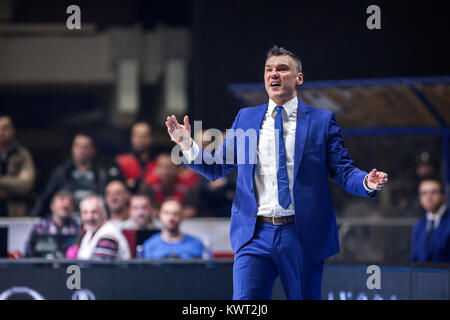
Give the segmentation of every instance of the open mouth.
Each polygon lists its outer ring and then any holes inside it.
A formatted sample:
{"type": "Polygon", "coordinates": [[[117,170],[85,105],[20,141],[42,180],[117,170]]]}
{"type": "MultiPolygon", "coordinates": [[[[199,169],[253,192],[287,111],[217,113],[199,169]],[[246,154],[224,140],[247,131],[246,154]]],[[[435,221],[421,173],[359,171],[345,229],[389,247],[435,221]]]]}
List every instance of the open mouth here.
{"type": "Polygon", "coordinates": [[[270,83],[270,87],[279,87],[281,85],[280,82],[275,81],[270,83]]]}

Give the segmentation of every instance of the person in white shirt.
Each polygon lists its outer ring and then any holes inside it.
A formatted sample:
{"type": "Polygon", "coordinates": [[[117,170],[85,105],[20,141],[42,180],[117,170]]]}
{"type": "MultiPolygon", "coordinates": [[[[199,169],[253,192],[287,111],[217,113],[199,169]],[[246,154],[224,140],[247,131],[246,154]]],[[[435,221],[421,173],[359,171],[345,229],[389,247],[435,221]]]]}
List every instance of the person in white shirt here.
{"type": "Polygon", "coordinates": [[[130,259],[130,250],[127,241],[117,226],[113,222],[108,219],[104,202],[101,196],[97,195],[91,195],[84,198],[80,204],[80,208],[83,225],[86,231],[81,241],[77,257],[81,260],[99,260],[106,261],[125,260],[130,259]]]}

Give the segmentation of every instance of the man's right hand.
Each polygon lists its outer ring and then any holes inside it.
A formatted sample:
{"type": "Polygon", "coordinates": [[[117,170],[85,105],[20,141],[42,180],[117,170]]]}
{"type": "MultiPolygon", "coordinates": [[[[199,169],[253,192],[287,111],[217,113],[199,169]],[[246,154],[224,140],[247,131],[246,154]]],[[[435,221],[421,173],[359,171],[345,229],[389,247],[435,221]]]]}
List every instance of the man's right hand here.
{"type": "Polygon", "coordinates": [[[175,116],[173,115],[167,117],[166,126],[167,126],[167,130],[171,138],[171,140],[179,144],[182,150],[185,151],[189,150],[192,146],[191,131],[191,127],[189,123],[189,117],[186,115],[184,118],[184,125],[179,124],[175,116]]]}

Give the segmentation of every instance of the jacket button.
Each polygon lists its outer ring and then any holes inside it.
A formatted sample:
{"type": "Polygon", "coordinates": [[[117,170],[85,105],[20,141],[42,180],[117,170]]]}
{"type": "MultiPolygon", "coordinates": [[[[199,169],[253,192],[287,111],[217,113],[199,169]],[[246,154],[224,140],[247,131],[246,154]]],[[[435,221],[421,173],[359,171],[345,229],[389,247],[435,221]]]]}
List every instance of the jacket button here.
{"type": "Polygon", "coordinates": [[[250,214],[254,217],[256,217],[256,214],[254,213],[250,214]]]}

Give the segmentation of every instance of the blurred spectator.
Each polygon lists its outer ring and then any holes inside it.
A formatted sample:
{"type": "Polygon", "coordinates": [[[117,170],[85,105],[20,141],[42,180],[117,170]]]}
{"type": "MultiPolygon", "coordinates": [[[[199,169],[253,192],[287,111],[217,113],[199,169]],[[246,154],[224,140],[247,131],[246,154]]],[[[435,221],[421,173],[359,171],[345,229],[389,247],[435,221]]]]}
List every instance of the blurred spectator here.
{"type": "Polygon", "coordinates": [[[203,177],[189,167],[182,166],[180,170],[178,180],[183,182],[183,184],[189,186],[183,202],[183,214],[184,218],[191,218],[199,216],[199,210],[198,210],[200,202],[195,202],[195,192],[198,188],[201,180],[203,177]]]}
{"type": "Polygon", "coordinates": [[[155,173],[150,176],[146,179],[146,183],[143,183],[139,193],[148,194],[150,195],[153,203],[159,207],[164,201],[166,198],[173,197],[182,202],[184,202],[187,191],[198,183],[198,177],[191,174],[187,171],[183,171],[183,174],[181,174],[178,166],[173,163],[169,154],[162,153],[157,158],[157,164],[155,169],[155,173]]]}
{"type": "Polygon", "coordinates": [[[419,155],[416,167],[416,175],[419,180],[418,182],[419,182],[425,178],[429,177],[433,177],[436,176],[436,165],[431,159],[429,152],[425,151],[419,155]]]}
{"type": "Polygon", "coordinates": [[[390,216],[422,217],[423,213],[420,201],[420,197],[417,197],[417,187],[423,180],[431,177],[435,177],[439,175],[439,165],[437,161],[433,161],[429,151],[424,151],[419,154],[415,163],[414,171],[412,173],[410,177],[406,177],[395,179],[387,188],[389,196],[393,198],[393,202],[396,207],[394,211],[389,213],[390,216]]]}
{"type": "Polygon", "coordinates": [[[114,180],[107,185],[105,189],[105,199],[107,208],[111,221],[115,223],[118,228],[123,229],[132,228],[133,224],[129,219],[129,205],[130,195],[124,183],[118,180],[114,180]]]}
{"type": "Polygon", "coordinates": [[[109,261],[130,259],[130,250],[127,241],[119,229],[115,224],[108,219],[106,209],[102,197],[98,195],[89,195],[81,201],[80,206],[81,215],[84,227],[86,231],[82,239],[78,252],[78,259],[87,260],[98,260],[109,261]]]}
{"type": "Polygon", "coordinates": [[[151,128],[149,124],[145,122],[139,122],[134,124],[131,130],[131,148],[130,152],[120,154],[116,156],[116,160],[125,179],[127,188],[133,193],[137,191],[142,180],[145,180],[153,171],[156,165],[156,161],[152,157],[151,149],[152,141],[151,128]]]}
{"type": "Polygon", "coordinates": [[[154,208],[152,207],[150,198],[144,194],[136,194],[131,197],[130,204],[130,220],[133,224],[132,229],[137,230],[150,230],[159,229],[153,219],[154,213],[154,208]]]}
{"type": "Polygon", "coordinates": [[[50,180],[41,196],[38,198],[32,211],[32,216],[43,216],[49,205],[50,200],[56,191],[62,189],[70,190],[73,194],[76,201],[77,206],[84,197],[90,194],[102,194],[107,183],[112,180],[121,178],[120,170],[116,167],[112,166],[107,169],[100,167],[96,162],[96,150],[93,138],[85,133],[79,133],[74,137],[71,149],[71,159],[59,166],[52,174],[50,180]]]}
{"type": "Polygon", "coordinates": [[[159,213],[159,218],[162,225],[162,231],[154,235],[144,242],[143,247],[143,257],[147,259],[178,258],[185,259],[202,257],[204,247],[201,241],[191,236],[180,233],[179,227],[183,219],[182,205],[177,199],[169,198],[162,203],[159,213]]]}
{"type": "Polygon", "coordinates": [[[185,205],[191,207],[197,208],[198,215],[201,216],[230,217],[232,204],[236,185],[237,174],[236,170],[229,175],[214,181],[210,181],[203,177],[200,177],[200,182],[198,187],[190,190],[186,197],[185,205]]]}
{"type": "Polygon", "coordinates": [[[419,184],[419,195],[420,203],[426,213],[425,217],[419,220],[415,226],[413,231],[411,260],[414,262],[450,262],[450,223],[449,210],[446,205],[445,200],[445,190],[444,185],[439,179],[433,178],[426,178],[419,184]]]}
{"type": "Polygon", "coordinates": [[[28,149],[18,143],[15,139],[15,129],[11,118],[6,115],[0,115],[0,217],[13,216],[15,217],[28,215],[27,202],[27,197],[31,191],[35,178],[35,168],[31,154],[28,149]]]}
{"type": "Polygon", "coordinates": [[[75,205],[73,197],[71,193],[64,190],[60,190],[53,196],[50,207],[51,214],[47,217],[42,219],[35,225],[33,227],[26,245],[25,254],[26,257],[41,257],[43,256],[36,247],[43,244],[44,236],[54,236],[55,251],[51,252],[45,252],[45,254],[49,254],[51,258],[64,258],[66,249],[76,241],[76,238],[80,231],[80,225],[73,217],[75,209],[75,205]],[[67,236],[58,238],[55,236],[67,236]]]}
{"type": "MultiPolygon", "coordinates": [[[[185,206],[186,208],[184,213],[189,212],[189,208],[196,208],[198,216],[206,216],[230,217],[232,204],[234,195],[237,176],[237,171],[234,171],[227,176],[221,178],[214,181],[211,181],[199,175],[199,182],[196,188],[191,188],[186,197],[185,206]]],[[[212,134],[217,132],[210,130],[205,130],[207,131],[200,132],[195,136],[195,140],[202,146],[202,149],[212,150],[213,153],[221,146],[227,132],[222,132],[222,136],[218,137],[213,136],[212,134]]]]}

